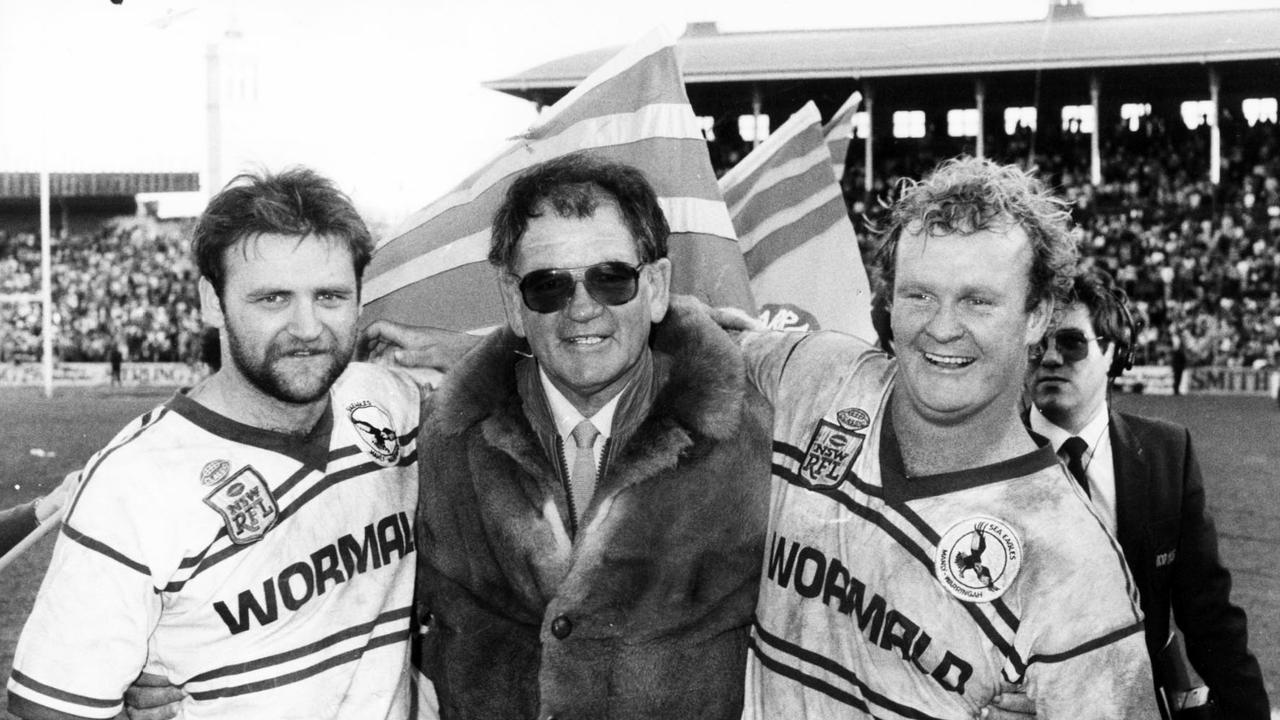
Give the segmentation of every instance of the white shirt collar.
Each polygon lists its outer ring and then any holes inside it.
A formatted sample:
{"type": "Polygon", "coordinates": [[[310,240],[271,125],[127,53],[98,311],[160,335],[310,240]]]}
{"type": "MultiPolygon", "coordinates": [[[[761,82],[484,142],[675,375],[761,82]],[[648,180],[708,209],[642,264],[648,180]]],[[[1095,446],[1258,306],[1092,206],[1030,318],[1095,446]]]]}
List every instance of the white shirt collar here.
{"type": "Polygon", "coordinates": [[[1079,436],[1089,444],[1088,453],[1092,453],[1096,450],[1101,438],[1105,433],[1109,420],[1108,405],[1104,402],[1090,419],[1081,429],[1079,433],[1073,434],[1055,424],[1042,414],[1039,408],[1033,405],[1029,415],[1031,430],[1047,438],[1056,452],[1060,450],[1063,443],[1068,439],[1074,436],[1079,436]]]}
{"type": "Polygon", "coordinates": [[[557,431],[561,438],[569,438],[574,428],[583,420],[589,420],[601,435],[598,441],[611,438],[613,418],[623,393],[619,392],[596,413],[590,417],[584,417],[550,380],[543,369],[539,365],[538,373],[557,431]]]}
{"type": "MultiPolygon", "coordinates": [[[[1109,415],[1107,404],[1103,403],[1100,409],[1081,430],[1078,435],[1089,445],[1082,461],[1090,491],[1091,502],[1106,526],[1114,534],[1117,529],[1117,492],[1113,452],[1109,432],[1109,415]]],[[[1037,408],[1032,407],[1030,414],[1030,423],[1032,430],[1049,439],[1056,453],[1072,434],[1049,421],[1037,408]]]]}

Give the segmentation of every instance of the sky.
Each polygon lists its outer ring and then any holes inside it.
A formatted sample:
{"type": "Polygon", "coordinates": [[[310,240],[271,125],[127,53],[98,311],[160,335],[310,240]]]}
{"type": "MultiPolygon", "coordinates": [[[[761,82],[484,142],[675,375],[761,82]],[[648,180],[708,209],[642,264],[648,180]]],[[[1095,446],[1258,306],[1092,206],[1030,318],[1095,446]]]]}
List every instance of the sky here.
{"type": "MultiPolygon", "coordinates": [[[[1027,20],[1045,16],[1045,0],[795,0],[783,4],[743,0],[648,0],[632,3],[571,0],[127,0],[0,0],[0,171],[107,172],[203,172],[207,169],[208,55],[215,47],[220,71],[218,114],[222,119],[222,180],[242,170],[304,164],[333,177],[375,224],[391,225],[443,194],[537,119],[531,104],[480,85],[571,53],[632,42],[659,24],[678,34],[686,22],[716,21],[722,31],[739,31],[1027,20]]],[[[1085,0],[1089,14],[1101,15],[1280,6],[1280,0],[1085,0]]]]}

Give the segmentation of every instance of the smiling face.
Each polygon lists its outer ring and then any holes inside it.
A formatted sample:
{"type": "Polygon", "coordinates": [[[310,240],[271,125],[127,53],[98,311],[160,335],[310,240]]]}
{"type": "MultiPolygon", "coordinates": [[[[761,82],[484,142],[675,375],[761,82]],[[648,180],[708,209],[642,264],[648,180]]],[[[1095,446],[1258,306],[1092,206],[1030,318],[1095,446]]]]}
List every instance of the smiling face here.
{"type": "Polygon", "coordinates": [[[1051,303],[1042,302],[1031,312],[1026,309],[1032,253],[1029,241],[1022,228],[999,228],[962,235],[927,236],[904,231],[897,246],[890,321],[900,362],[899,385],[901,409],[932,425],[953,425],[970,422],[1001,421],[1017,407],[1027,366],[1028,346],[1038,341],[1047,323],[1051,303]]]}
{"type": "MultiPolygon", "coordinates": [[[[625,304],[614,306],[603,305],[590,296],[582,282],[576,284],[573,297],[563,309],[550,313],[536,313],[523,304],[516,279],[506,274],[501,281],[508,320],[516,334],[527,339],[536,359],[555,387],[585,416],[590,416],[626,386],[635,373],[646,348],[652,324],[664,318],[669,302],[670,261],[664,258],[641,266],[637,296],[625,304]]],[[[614,202],[602,200],[591,217],[563,218],[544,205],[541,216],[531,218],[517,246],[513,272],[519,278],[534,270],[583,267],[609,261],[620,261],[632,266],[640,262],[637,246],[614,202]]]]}
{"type": "Polygon", "coordinates": [[[202,303],[211,324],[224,330],[227,341],[220,372],[274,400],[293,405],[307,405],[321,401],[350,361],[354,349],[359,299],[351,252],[344,242],[321,238],[263,234],[234,243],[224,253],[225,282],[220,299],[206,279],[201,282],[202,303]]]}
{"type": "MultiPolygon", "coordinates": [[[[1049,420],[1064,429],[1076,434],[1095,415],[1105,402],[1108,379],[1107,373],[1116,349],[1114,343],[1109,343],[1105,352],[1097,340],[1091,339],[1086,342],[1088,353],[1082,360],[1066,363],[1055,343],[1050,343],[1031,375],[1029,390],[1035,404],[1049,420]]],[[[1073,329],[1081,332],[1087,338],[1093,338],[1097,335],[1087,306],[1077,302],[1067,308],[1050,332],[1073,329]]]]}

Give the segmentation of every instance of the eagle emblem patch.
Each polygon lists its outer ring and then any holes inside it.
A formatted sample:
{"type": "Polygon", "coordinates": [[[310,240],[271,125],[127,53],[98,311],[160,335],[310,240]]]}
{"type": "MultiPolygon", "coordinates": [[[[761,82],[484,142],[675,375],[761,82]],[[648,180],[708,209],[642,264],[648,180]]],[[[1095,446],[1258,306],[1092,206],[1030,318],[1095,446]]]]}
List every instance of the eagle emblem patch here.
{"type": "Polygon", "coordinates": [[[250,466],[245,466],[218,485],[203,501],[221,515],[228,534],[233,543],[240,545],[250,544],[262,538],[278,519],[279,509],[276,501],[262,476],[250,466]]]}
{"type": "Polygon", "coordinates": [[[1022,559],[1021,540],[1007,522],[987,516],[976,516],[958,522],[944,533],[935,552],[935,575],[939,581],[952,595],[965,602],[991,602],[1002,596],[1018,574],[1022,559]]]}
{"type": "Polygon", "coordinates": [[[381,465],[387,467],[395,465],[400,457],[399,435],[395,430],[388,413],[380,407],[367,400],[362,400],[347,406],[348,417],[365,452],[381,465]]]}
{"type": "Polygon", "coordinates": [[[799,475],[813,487],[833,487],[839,484],[860,452],[865,436],[845,429],[824,419],[820,419],[812,436],[799,470],[799,475]]]}

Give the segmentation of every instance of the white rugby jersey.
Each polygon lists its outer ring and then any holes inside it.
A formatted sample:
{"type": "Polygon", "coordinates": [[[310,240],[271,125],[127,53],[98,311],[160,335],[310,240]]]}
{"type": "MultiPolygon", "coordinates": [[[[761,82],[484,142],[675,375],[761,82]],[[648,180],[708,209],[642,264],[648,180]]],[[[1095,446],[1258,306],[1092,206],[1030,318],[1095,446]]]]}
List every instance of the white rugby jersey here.
{"type": "Polygon", "coordinates": [[[1154,696],[1135,588],[1118,547],[1049,448],[978,469],[907,479],[887,411],[897,363],[857,339],[825,333],[800,336],[782,333],[751,337],[744,342],[749,374],[775,406],[771,508],[766,553],[748,668],[745,719],[874,717],[883,720],[973,717],[995,694],[1001,677],[1025,684],[1041,718],[1155,718],[1154,696]]]}
{"type": "Polygon", "coordinates": [[[88,463],[82,485],[57,542],[53,559],[17,648],[8,687],[10,711],[29,717],[113,718],[121,709],[123,692],[142,671],[162,675],[185,690],[180,718],[298,718],[405,719],[410,707],[409,638],[415,564],[413,522],[417,493],[416,448],[419,390],[406,375],[354,362],[334,384],[325,416],[306,440],[240,424],[211,411],[181,394],[132,422],[88,463]]]}

